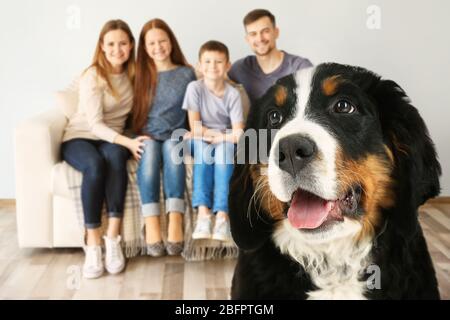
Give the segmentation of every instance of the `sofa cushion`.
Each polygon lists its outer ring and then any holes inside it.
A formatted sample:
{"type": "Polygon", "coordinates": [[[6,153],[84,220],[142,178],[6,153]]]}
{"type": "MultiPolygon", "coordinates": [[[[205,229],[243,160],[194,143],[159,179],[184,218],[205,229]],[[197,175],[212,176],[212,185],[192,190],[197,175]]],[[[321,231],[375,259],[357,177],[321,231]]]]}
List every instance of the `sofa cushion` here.
{"type": "Polygon", "coordinates": [[[66,89],[57,91],[55,94],[56,105],[62,110],[66,118],[70,118],[76,111],[78,104],[78,97],[79,77],[76,77],[66,89]]]}
{"type": "Polygon", "coordinates": [[[78,224],[75,203],[72,199],[55,195],[52,198],[52,203],[54,212],[52,225],[53,229],[53,247],[83,247],[83,231],[78,224]]]}
{"type": "Polygon", "coordinates": [[[58,196],[71,199],[72,197],[71,193],[68,186],[67,173],[67,169],[69,168],[69,164],[64,161],[58,163],[54,166],[52,170],[51,181],[51,191],[53,195],[58,195],[58,196]]]}

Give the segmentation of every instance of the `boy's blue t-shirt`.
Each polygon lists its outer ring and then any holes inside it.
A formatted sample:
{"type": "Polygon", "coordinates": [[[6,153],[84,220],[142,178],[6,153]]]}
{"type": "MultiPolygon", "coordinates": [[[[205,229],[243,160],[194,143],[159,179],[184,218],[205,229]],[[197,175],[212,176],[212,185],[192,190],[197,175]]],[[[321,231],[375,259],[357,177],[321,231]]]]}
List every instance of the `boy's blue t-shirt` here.
{"type": "Polygon", "coordinates": [[[227,129],[232,128],[232,124],[244,121],[242,103],[239,91],[228,83],[225,81],[225,90],[223,98],[218,97],[208,90],[203,80],[198,80],[190,83],[187,88],[182,109],[199,112],[201,117],[202,125],[208,128],[218,130],[223,132],[227,129]]]}

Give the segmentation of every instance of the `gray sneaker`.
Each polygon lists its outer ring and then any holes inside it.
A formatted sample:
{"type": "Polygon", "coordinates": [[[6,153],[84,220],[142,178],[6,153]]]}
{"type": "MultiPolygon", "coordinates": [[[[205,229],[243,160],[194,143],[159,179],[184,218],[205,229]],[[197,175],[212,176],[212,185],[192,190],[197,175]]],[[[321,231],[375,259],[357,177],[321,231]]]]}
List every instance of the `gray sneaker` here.
{"type": "Polygon", "coordinates": [[[196,225],[195,229],[192,235],[193,240],[194,239],[210,239],[211,237],[211,230],[212,224],[211,217],[206,217],[208,218],[197,218],[196,225]]]}
{"type": "Polygon", "coordinates": [[[182,252],[184,248],[184,242],[172,242],[168,241],[166,245],[166,250],[168,255],[173,256],[180,255],[182,252]]]}
{"type": "Polygon", "coordinates": [[[230,230],[230,225],[228,219],[216,219],[213,233],[212,238],[212,239],[222,241],[231,241],[232,239],[231,233],[230,230]]]}

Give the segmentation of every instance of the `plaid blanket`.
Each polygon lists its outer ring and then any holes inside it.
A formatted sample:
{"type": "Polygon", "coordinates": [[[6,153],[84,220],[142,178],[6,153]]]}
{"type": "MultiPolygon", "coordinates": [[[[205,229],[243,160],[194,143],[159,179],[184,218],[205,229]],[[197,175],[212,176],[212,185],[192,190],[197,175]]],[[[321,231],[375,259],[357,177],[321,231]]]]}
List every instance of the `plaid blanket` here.
{"type": "MultiPolygon", "coordinates": [[[[124,213],[121,230],[125,256],[129,258],[139,255],[145,254],[145,241],[144,230],[145,224],[141,213],[140,196],[136,176],[137,162],[133,160],[129,160],[127,165],[129,177],[124,209],[124,213]]],[[[235,258],[238,254],[238,249],[234,242],[222,242],[214,240],[195,240],[191,237],[194,227],[197,212],[191,207],[192,163],[186,164],[186,185],[185,200],[187,205],[184,220],[185,247],[182,256],[189,261],[204,260],[220,258],[235,258]]],[[[81,200],[81,192],[82,174],[66,163],[67,167],[66,171],[69,188],[75,203],[76,209],[77,219],[83,235],[85,234],[83,210],[81,200]]],[[[167,227],[166,214],[161,214],[161,227],[163,240],[167,242],[167,227]]],[[[102,216],[102,229],[108,224],[105,207],[102,216]]],[[[161,205],[161,213],[165,212],[164,205],[164,201],[160,201],[161,205]]],[[[160,199],[164,199],[162,189],[160,199]]]]}

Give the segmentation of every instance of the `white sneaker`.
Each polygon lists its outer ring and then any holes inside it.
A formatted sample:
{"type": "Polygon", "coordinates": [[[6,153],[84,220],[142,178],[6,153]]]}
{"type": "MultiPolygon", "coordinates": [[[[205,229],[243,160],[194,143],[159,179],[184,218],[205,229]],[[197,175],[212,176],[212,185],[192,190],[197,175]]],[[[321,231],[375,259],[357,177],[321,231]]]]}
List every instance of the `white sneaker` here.
{"type": "Polygon", "coordinates": [[[115,239],[104,236],[105,246],[105,262],[106,270],[111,274],[115,274],[119,273],[124,269],[125,265],[125,259],[122,251],[121,242],[121,237],[119,234],[115,239]]]}
{"type": "Polygon", "coordinates": [[[102,253],[101,246],[85,246],[85,261],[83,267],[83,277],[89,279],[94,279],[100,277],[104,271],[104,267],[102,259],[102,253]]]}
{"type": "Polygon", "coordinates": [[[228,219],[223,218],[221,219],[216,219],[213,233],[212,238],[212,239],[222,241],[231,241],[232,239],[231,233],[230,230],[230,225],[228,219]]]}
{"type": "Polygon", "coordinates": [[[197,218],[196,225],[195,229],[192,235],[193,240],[194,239],[210,239],[211,237],[211,229],[212,225],[211,216],[207,217],[197,218]]]}

